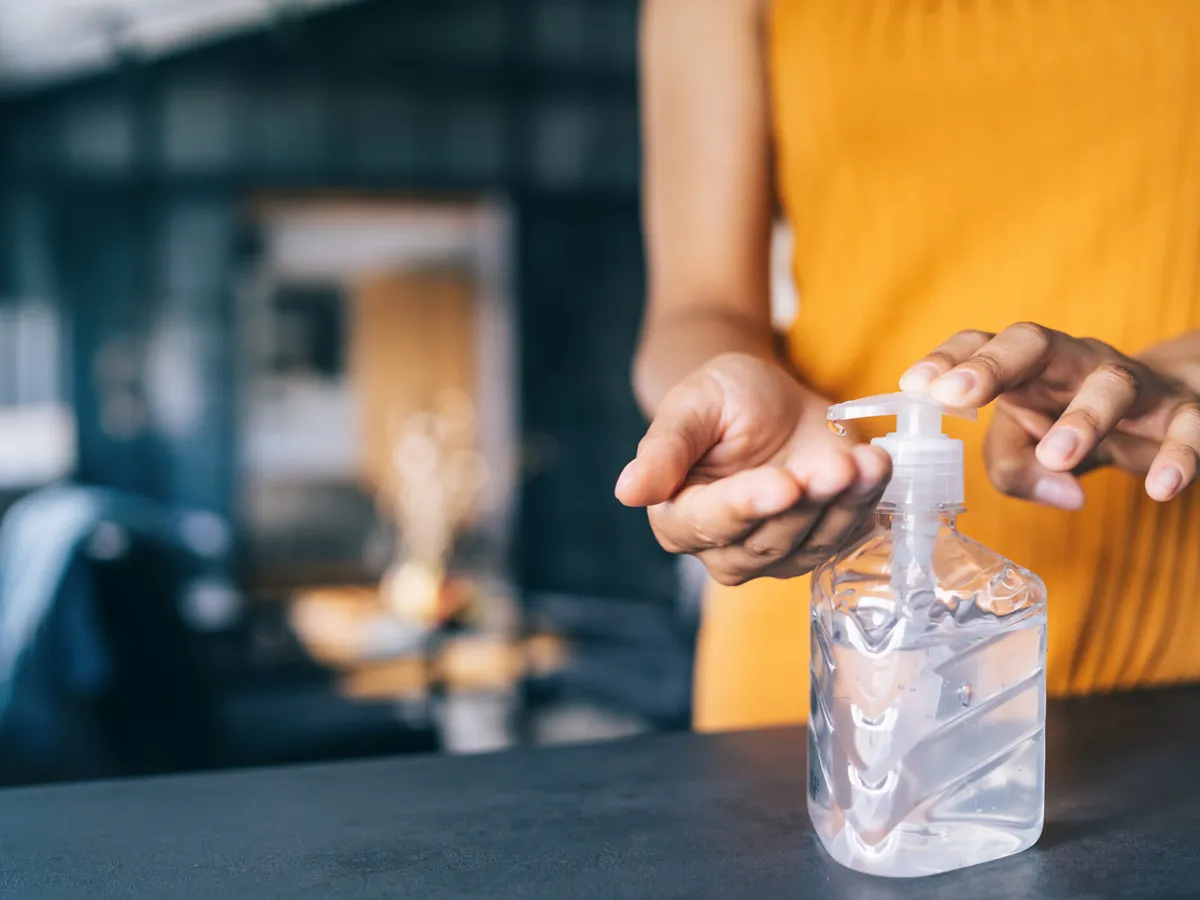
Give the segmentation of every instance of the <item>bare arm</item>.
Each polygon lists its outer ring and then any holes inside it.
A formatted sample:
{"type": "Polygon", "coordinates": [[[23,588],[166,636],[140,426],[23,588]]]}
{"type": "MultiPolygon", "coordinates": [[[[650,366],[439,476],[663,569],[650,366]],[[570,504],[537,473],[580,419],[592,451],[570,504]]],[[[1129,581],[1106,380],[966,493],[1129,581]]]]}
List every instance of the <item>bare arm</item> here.
{"type": "Polygon", "coordinates": [[[669,389],[714,357],[732,351],[767,358],[774,357],[769,304],[768,262],[771,210],[769,131],[762,44],[764,0],[646,0],[643,9],[641,49],[645,202],[644,214],[649,264],[649,290],[642,337],[635,364],[634,383],[641,406],[651,416],[669,389]]]}
{"type": "Polygon", "coordinates": [[[657,540],[671,552],[697,554],[717,580],[733,585],[760,576],[787,577],[807,571],[858,534],[869,520],[890,468],[886,453],[834,436],[825,425],[826,401],[797,382],[779,362],[770,319],[769,274],[771,195],[769,132],[762,45],[764,0],[644,0],[642,28],[642,57],[645,218],[650,273],[647,309],[634,374],[636,392],[652,423],[615,487],[617,496],[626,505],[646,507],[657,540]]]}

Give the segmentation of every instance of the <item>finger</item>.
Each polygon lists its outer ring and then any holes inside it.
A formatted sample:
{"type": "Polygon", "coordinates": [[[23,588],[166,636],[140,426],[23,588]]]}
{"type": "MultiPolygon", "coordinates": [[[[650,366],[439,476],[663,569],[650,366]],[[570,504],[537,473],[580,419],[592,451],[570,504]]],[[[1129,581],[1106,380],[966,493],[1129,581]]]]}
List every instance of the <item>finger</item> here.
{"type": "MultiPolygon", "coordinates": [[[[826,504],[802,501],[793,508],[763,521],[745,535],[738,542],[700,552],[698,556],[705,564],[713,578],[723,584],[740,584],[764,574],[767,570],[789,558],[809,534],[820,519],[826,504]]],[[[804,569],[792,574],[803,574],[804,569]]]]}
{"type": "Polygon", "coordinates": [[[858,475],[852,446],[848,441],[844,442],[830,435],[834,440],[809,442],[785,464],[786,469],[791,472],[804,491],[806,498],[813,501],[824,502],[840,494],[853,484],[858,475]]]}
{"type": "MultiPolygon", "coordinates": [[[[854,448],[860,474],[853,486],[827,508],[816,525],[802,543],[793,549],[793,563],[798,563],[802,571],[808,571],[845,547],[869,530],[875,518],[875,512],[890,475],[890,459],[885,452],[876,447],[863,446],[854,448]]],[[[785,572],[773,571],[775,577],[785,577],[785,572]]]]}
{"type": "Polygon", "coordinates": [[[706,549],[723,547],[740,540],[765,519],[783,512],[799,502],[802,495],[801,487],[789,473],[777,467],[763,467],[744,471],[708,484],[687,486],[673,500],[652,506],[649,513],[651,526],[662,547],[672,553],[696,553],[706,549]]]}
{"type": "MultiPolygon", "coordinates": [[[[1161,446],[1161,440],[1141,437],[1121,431],[1113,430],[1096,447],[1071,469],[1071,474],[1078,477],[1101,467],[1116,466],[1126,471],[1146,475],[1161,446]]],[[[1018,403],[1009,403],[1007,396],[997,400],[997,416],[1010,416],[1030,437],[1035,443],[1045,437],[1056,421],[1046,414],[1018,403]]],[[[1164,417],[1164,428],[1169,419],[1164,417]]]]}
{"type": "Polygon", "coordinates": [[[1020,323],[1006,328],[949,371],[935,379],[929,386],[929,393],[940,402],[952,406],[982,407],[1005,392],[1035,377],[1045,370],[1057,344],[1061,344],[1064,336],[1034,323],[1020,323]]]}
{"type": "Polygon", "coordinates": [[[985,438],[984,459],[988,477],[996,488],[1006,495],[1037,502],[1052,507],[1069,510],[1079,510],[1084,505],[1084,494],[1076,478],[1069,474],[1051,471],[1039,462],[1035,453],[1038,435],[1031,432],[1003,407],[999,407],[992,419],[985,438]]]}
{"type": "Polygon", "coordinates": [[[1114,466],[1131,473],[1146,476],[1161,447],[1162,442],[1120,432],[1114,431],[1090,454],[1077,466],[1071,471],[1078,476],[1104,466],[1114,466]]]}
{"type": "MultiPolygon", "coordinates": [[[[856,471],[852,481],[836,498],[822,498],[807,494],[798,510],[767,520],[745,538],[742,545],[751,561],[770,564],[778,563],[797,553],[803,545],[804,555],[820,561],[836,552],[864,518],[870,522],[890,472],[890,459],[884,450],[866,444],[852,448],[851,461],[856,471]]],[[[811,560],[805,560],[796,575],[813,568],[811,560]]]]}
{"type": "Polygon", "coordinates": [[[838,550],[866,524],[870,523],[890,472],[890,461],[885,452],[876,447],[860,446],[853,449],[853,460],[857,466],[856,477],[844,492],[832,502],[815,500],[807,496],[795,507],[765,521],[751,532],[740,543],[699,554],[713,575],[721,583],[736,584],[759,576],[791,577],[808,572],[838,550]]]}
{"type": "Polygon", "coordinates": [[[921,360],[908,369],[901,377],[899,384],[902,391],[922,392],[927,391],[934,380],[967,359],[994,337],[993,333],[975,330],[966,330],[954,335],[921,360]]]}
{"type": "Polygon", "coordinates": [[[675,494],[684,483],[691,468],[720,439],[722,398],[718,385],[709,379],[688,379],[668,393],[660,405],[646,434],[639,444],[636,458],[625,467],[616,484],[615,495],[626,506],[648,506],[666,501],[675,494]]]}
{"type": "Polygon", "coordinates": [[[1196,478],[1200,455],[1200,407],[1193,403],[1188,403],[1181,406],[1172,417],[1162,446],[1146,477],[1146,490],[1150,497],[1159,501],[1169,500],[1177,496],[1196,478]]]}
{"type": "Polygon", "coordinates": [[[1143,379],[1136,367],[1126,363],[1111,361],[1102,364],[1086,378],[1063,414],[1037,446],[1036,455],[1039,462],[1048,469],[1058,472],[1070,471],[1092,452],[1134,406],[1138,399],[1143,379]]]}

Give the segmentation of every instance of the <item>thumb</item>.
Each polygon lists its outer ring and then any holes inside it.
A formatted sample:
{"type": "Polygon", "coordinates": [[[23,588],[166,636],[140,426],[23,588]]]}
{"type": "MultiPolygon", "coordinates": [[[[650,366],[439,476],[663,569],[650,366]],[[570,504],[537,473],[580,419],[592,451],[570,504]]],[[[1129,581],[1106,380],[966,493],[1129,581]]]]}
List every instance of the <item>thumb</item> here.
{"type": "Polygon", "coordinates": [[[1084,505],[1084,494],[1078,480],[1071,474],[1051,471],[1038,462],[1034,451],[1038,442],[1048,428],[1050,423],[1023,421],[1004,405],[996,408],[985,439],[984,458],[989,478],[997,489],[1007,495],[1066,510],[1078,510],[1084,505]]]}
{"type": "Polygon", "coordinates": [[[691,469],[720,439],[723,395],[718,384],[709,378],[685,381],[668,393],[661,403],[645,436],[639,444],[636,458],[626,466],[617,483],[615,492],[618,499],[627,506],[649,506],[669,500],[685,482],[691,469]]]}

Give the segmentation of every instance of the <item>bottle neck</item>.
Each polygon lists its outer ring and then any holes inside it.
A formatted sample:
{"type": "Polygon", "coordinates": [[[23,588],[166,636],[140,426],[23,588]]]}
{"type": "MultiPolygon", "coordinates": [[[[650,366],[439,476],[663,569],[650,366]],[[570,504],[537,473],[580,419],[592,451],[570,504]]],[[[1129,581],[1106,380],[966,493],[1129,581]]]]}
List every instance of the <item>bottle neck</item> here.
{"type": "Polygon", "coordinates": [[[898,532],[911,531],[927,532],[942,527],[955,530],[957,526],[957,517],[961,509],[952,510],[920,510],[916,511],[876,510],[876,526],[885,530],[898,532]]]}

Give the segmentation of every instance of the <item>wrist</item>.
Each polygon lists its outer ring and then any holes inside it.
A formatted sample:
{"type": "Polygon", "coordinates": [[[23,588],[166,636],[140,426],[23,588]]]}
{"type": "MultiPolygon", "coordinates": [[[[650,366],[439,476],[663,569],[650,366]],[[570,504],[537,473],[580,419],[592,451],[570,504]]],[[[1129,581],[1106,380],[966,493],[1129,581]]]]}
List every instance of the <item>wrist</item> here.
{"type": "Polygon", "coordinates": [[[659,402],[677,384],[722,356],[734,354],[779,364],[770,327],[739,316],[716,310],[694,309],[655,317],[646,322],[633,365],[633,382],[635,393],[644,412],[652,416],[659,402]]]}

